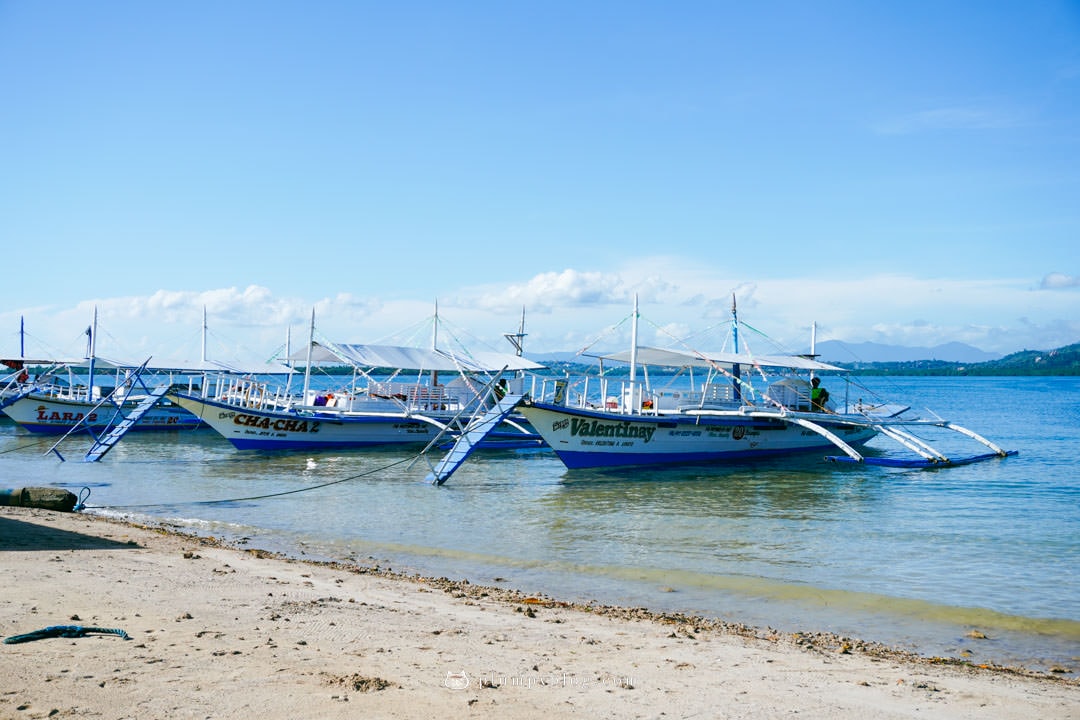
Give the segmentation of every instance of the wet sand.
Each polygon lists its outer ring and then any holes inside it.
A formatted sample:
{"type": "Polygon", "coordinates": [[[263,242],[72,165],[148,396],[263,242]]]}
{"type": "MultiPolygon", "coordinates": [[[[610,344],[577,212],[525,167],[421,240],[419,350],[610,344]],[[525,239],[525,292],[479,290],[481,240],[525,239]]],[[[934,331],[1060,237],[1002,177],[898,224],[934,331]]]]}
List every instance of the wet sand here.
{"type": "Polygon", "coordinates": [[[1080,681],[1013,668],[981,667],[950,659],[923,658],[871,643],[820,633],[791,633],[638,609],[562,603],[557,599],[442,579],[400,575],[365,566],[300,561],[154,528],[87,515],[0,506],[0,632],[6,638],[56,625],[121,629],[131,637],[93,632],[74,638],[55,637],[0,646],[0,718],[323,718],[460,716],[502,718],[568,717],[893,718],[1080,718],[1080,681]]]}

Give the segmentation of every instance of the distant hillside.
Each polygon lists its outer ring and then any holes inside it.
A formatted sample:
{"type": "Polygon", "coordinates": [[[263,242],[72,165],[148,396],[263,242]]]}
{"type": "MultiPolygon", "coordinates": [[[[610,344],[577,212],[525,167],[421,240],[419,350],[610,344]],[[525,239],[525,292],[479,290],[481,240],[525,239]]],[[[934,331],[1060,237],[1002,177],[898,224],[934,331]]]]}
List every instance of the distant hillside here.
{"type": "MultiPolygon", "coordinates": [[[[924,360],[937,360],[953,362],[976,363],[996,360],[1002,357],[999,353],[991,353],[961,342],[953,342],[931,347],[914,347],[884,344],[871,342],[853,343],[846,343],[838,341],[825,341],[817,344],[818,359],[832,364],[849,363],[898,362],[910,362],[924,360]]],[[[543,363],[587,363],[590,359],[578,357],[573,352],[554,352],[534,355],[529,355],[532,360],[543,363]]]]}
{"type": "Polygon", "coordinates": [[[864,375],[947,375],[992,376],[1026,375],[1047,376],[1080,376],[1080,343],[1046,351],[1020,351],[995,360],[975,363],[950,362],[939,360],[925,360],[898,362],[872,362],[868,363],[834,362],[839,366],[855,370],[864,375]]]}
{"type": "Polygon", "coordinates": [[[969,363],[979,363],[1001,359],[1001,354],[991,353],[960,342],[952,342],[931,347],[919,346],[913,347],[881,344],[872,342],[850,343],[835,341],[822,341],[816,348],[820,360],[830,363],[911,362],[925,360],[933,360],[969,363]]]}
{"type": "MultiPolygon", "coordinates": [[[[1023,351],[1000,357],[956,342],[931,348],[904,348],[864,343],[853,346],[837,343],[841,347],[866,348],[870,346],[887,349],[890,354],[900,349],[917,351],[915,359],[886,361],[850,360],[851,352],[846,352],[848,359],[836,359],[823,350],[819,359],[849,370],[855,370],[864,375],[939,375],[996,376],[1019,375],[1053,375],[1080,376],[1080,343],[1046,351],[1023,351]],[[989,356],[994,359],[977,362],[936,358],[916,357],[928,351],[941,351],[942,355],[989,356]]],[[[589,358],[575,357],[573,353],[553,353],[530,358],[545,365],[555,374],[585,372],[596,364],[587,362],[589,358]]],[[[608,372],[614,375],[624,374],[628,369],[625,365],[613,363],[608,372]]]]}

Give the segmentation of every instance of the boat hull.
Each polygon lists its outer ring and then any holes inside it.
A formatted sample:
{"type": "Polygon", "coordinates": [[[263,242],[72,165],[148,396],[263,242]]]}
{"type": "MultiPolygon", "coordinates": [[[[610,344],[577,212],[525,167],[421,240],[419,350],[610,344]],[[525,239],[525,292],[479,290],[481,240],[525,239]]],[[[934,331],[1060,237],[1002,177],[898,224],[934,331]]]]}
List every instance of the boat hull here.
{"type": "MultiPolygon", "coordinates": [[[[137,404],[133,401],[124,403],[118,416],[116,407],[110,404],[99,405],[95,403],[33,394],[18,400],[2,409],[14,422],[27,431],[40,434],[65,434],[78,425],[96,432],[100,432],[119,423],[137,404]]],[[[132,431],[174,430],[191,429],[203,426],[197,417],[173,403],[158,403],[132,426],[132,431]]]]}
{"type": "MultiPolygon", "coordinates": [[[[800,453],[835,451],[837,446],[817,432],[778,418],[759,418],[742,414],[681,416],[614,414],[534,402],[522,406],[521,412],[567,467],[573,469],[711,463],[783,456],[800,453]]],[[[836,422],[821,422],[829,431],[853,447],[864,444],[878,433],[870,427],[836,422]]]]}
{"type": "MultiPolygon", "coordinates": [[[[406,446],[425,446],[437,437],[442,430],[437,419],[433,422],[408,416],[402,413],[380,412],[332,412],[277,410],[241,406],[180,394],[171,396],[181,406],[200,418],[240,450],[293,450],[327,448],[358,448],[393,445],[406,446]]],[[[537,435],[506,432],[493,437],[488,446],[497,448],[536,447],[542,442],[537,435]]]]}

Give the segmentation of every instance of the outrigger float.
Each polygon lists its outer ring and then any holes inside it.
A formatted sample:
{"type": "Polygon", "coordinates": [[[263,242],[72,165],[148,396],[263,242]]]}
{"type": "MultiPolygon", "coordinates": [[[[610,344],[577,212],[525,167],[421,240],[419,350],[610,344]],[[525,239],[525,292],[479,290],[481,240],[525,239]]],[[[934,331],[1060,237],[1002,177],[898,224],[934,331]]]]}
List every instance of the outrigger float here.
{"type": "MultiPolygon", "coordinates": [[[[808,355],[755,355],[739,343],[739,322],[732,300],[731,351],[701,352],[683,347],[671,348],[640,347],[637,342],[638,307],[635,299],[630,351],[600,356],[601,378],[551,380],[537,393],[523,396],[518,407],[523,416],[569,469],[614,468],[755,461],[799,454],[840,450],[842,454],[825,455],[826,461],[903,468],[936,468],[964,465],[1017,454],[952,421],[911,417],[910,406],[885,403],[833,402],[815,392],[819,374],[846,374],[848,370],[815,360],[813,344],[808,355]],[[980,443],[991,452],[957,457],[914,435],[915,429],[942,428],[980,443]],[[677,368],[691,375],[690,389],[668,390],[650,384],[649,367],[677,368]],[[898,458],[867,453],[864,445],[879,435],[893,440],[916,457],[898,458]],[[623,382],[603,378],[603,362],[629,362],[629,378],[623,382]],[[705,380],[696,382],[692,373],[704,370],[705,380]],[[643,369],[644,381],[638,381],[638,370],[643,369]]],[[[473,422],[477,432],[463,434],[457,447],[433,468],[429,480],[442,485],[480,439],[485,417],[479,415],[473,422]]]]}

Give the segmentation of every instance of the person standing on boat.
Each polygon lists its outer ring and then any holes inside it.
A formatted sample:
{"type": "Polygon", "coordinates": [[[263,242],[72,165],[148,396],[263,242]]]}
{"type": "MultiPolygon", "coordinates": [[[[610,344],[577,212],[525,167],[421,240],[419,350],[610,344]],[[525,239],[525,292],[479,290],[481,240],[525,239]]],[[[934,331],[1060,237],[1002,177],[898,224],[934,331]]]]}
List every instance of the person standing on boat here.
{"type": "Polygon", "coordinates": [[[812,387],[811,394],[811,409],[816,412],[826,412],[825,406],[829,399],[829,394],[827,390],[820,386],[820,378],[814,377],[811,382],[812,387]]]}

